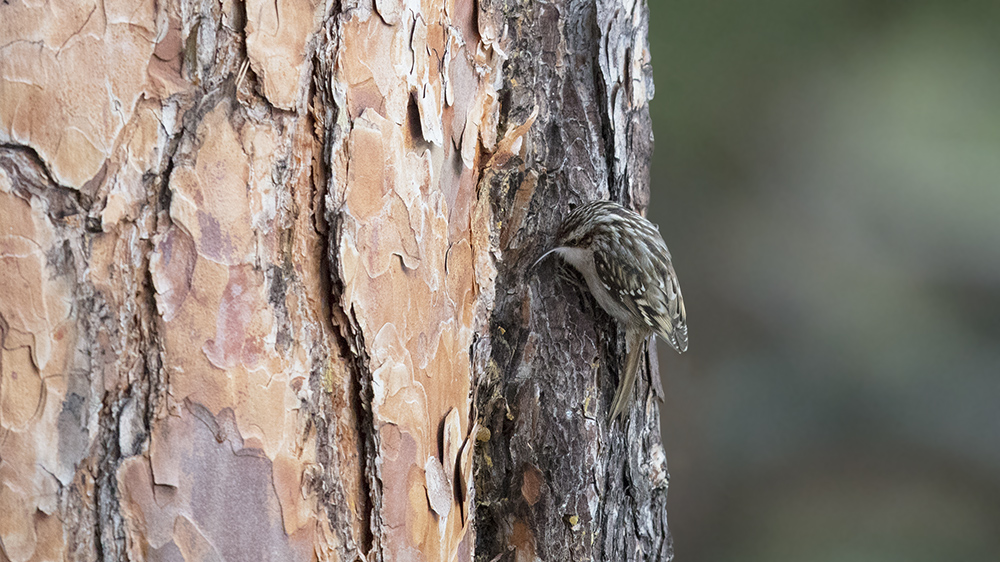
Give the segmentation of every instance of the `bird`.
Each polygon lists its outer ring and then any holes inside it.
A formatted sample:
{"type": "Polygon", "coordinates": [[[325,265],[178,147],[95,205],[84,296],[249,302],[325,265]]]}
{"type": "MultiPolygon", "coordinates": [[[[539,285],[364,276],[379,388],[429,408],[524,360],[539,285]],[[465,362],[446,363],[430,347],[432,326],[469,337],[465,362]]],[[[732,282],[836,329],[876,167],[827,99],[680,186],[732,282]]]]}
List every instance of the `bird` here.
{"type": "Polygon", "coordinates": [[[623,413],[628,404],[636,378],[643,344],[654,334],[668,343],[680,354],[688,349],[688,336],[686,311],[678,278],[673,266],[670,253],[657,227],[643,216],[612,201],[598,200],[576,206],[562,222],[557,233],[555,246],[541,255],[533,264],[532,269],[549,255],[557,255],[582,274],[590,292],[598,303],[625,330],[627,351],[626,365],[610,408],[609,419],[613,420],[623,413]]]}

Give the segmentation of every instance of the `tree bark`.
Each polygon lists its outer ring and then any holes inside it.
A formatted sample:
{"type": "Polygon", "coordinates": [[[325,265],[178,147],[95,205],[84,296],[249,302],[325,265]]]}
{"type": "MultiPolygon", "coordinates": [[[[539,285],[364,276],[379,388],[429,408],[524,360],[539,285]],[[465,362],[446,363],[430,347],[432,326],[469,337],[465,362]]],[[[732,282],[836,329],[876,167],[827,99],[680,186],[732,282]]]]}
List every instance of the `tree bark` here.
{"type": "MultiPolygon", "coordinates": [[[[522,120],[537,107],[522,167],[490,176],[490,195],[500,232],[497,290],[477,400],[481,421],[490,438],[477,449],[477,557],[484,560],[513,548],[519,560],[672,560],[672,544],[667,525],[665,504],[668,476],[659,434],[659,410],[644,376],[638,383],[638,399],[623,423],[608,424],[607,413],[623,362],[624,336],[586,291],[582,278],[548,260],[531,271],[530,264],[553,243],[560,220],[575,203],[607,197],[643,211],[648,203],[652,131],[647,104],[653,93],[647,37],[648,13],[645,3],[587,2],[519,3],[482,2],[493,15],[519,12],[518,24],[509,26],[509,59],[505,67],[501,125],[522,120]]],[[[652,371],[656,377],[655,347],[650,347],[652,371]]]]}
{"type": "Polygon", "coordinates": [[[570,205],[602,196],[645,208],[652,141],[647,102],[652,93],[645,3],[398,2],[137,1],[124,3],[11,3],[0,6],[0,226],[0,560],[666,560],[672,556],[664,506],[667,478],[654,399],[644,382],[626,422],[609,426],[606,416],[625,346],[616,327],[566,270],[553,279],[554,264],[525,269],[549,243],[570,205]]]}

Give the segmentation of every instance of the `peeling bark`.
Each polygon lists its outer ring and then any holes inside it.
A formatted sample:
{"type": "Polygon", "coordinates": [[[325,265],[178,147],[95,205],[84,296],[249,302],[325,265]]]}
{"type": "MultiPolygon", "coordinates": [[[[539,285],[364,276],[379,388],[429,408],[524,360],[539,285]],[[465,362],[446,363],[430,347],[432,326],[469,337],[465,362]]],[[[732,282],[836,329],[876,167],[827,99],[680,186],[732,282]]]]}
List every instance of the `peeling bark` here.
{"type": "Polygon", "coordinates": [[[546,245],[569,204],[609,196],[643,209],[647,201],[651,137],[647,101],[651,91],[644,4],[366,1],[56,3],[0,5],[0,560],[607,560],[670,559],[664,502],[667,479],[655,404],[648,391],[623,426],[605,423],[624,345],[614,325],[565,271],[558,278],[524,271],[546,245]]]}

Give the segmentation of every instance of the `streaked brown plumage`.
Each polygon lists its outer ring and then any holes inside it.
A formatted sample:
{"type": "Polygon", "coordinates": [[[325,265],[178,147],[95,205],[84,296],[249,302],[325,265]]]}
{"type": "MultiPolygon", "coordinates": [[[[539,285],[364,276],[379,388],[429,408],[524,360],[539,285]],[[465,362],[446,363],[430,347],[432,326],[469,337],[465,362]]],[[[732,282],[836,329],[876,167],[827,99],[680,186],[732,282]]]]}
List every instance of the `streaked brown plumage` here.
{"type": "Polygon", "coordinates": [[[678,280],[671,262],[671,256],[656,226],[640,215],[611,201],[594,201],[575,208],[563,222],[558,233],[557,246],[541,256],[536,263],[555,252],[581,273],[596,300],[626,331],[627,356],[626,366],[610,409],[611,419],[621,414],[629,401],[637,374],[643,343],[652,334],[657,334],[679,352],[684,352],[688,345],[686,313],[678,280]]]}

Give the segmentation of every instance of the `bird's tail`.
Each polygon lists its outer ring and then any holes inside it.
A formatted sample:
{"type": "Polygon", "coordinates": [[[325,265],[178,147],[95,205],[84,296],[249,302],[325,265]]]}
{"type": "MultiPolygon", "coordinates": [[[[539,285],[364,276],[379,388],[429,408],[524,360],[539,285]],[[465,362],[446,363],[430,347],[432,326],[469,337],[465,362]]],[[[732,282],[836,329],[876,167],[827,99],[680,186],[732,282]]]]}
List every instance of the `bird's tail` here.
{"type": "Polygon", "coordinates": [[[643,348],[643,344],[647,334],[636,330],[626,330],[627,355],[626,364],[613,400],[611,406],[609,419],[612,421],[624,412],[631,399],[633,388],[637,377],[640,360],[643,348]]]}

